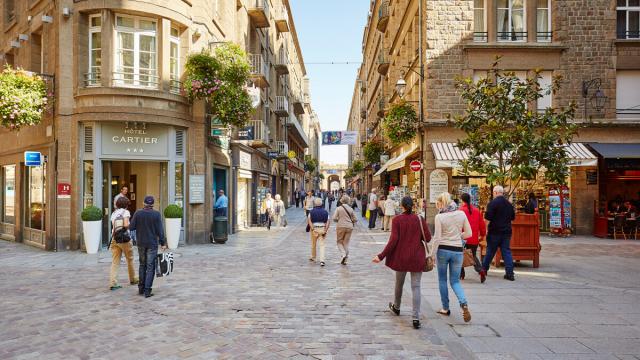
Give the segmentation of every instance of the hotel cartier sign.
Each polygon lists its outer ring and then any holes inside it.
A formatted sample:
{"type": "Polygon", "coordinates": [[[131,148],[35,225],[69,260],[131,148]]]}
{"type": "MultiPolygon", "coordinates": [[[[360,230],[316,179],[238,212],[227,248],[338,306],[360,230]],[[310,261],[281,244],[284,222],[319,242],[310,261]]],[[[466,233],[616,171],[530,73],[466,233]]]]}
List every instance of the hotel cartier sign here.
{"type": "Polygon", "coordinates": [[[126,157],[139,157],[143,158],[152,157],[168,157],[168,136],[169,128],[161,125],[141,123],[114,123],[114,124],[102,124],[102,155],[116,155],[126,157]]]}

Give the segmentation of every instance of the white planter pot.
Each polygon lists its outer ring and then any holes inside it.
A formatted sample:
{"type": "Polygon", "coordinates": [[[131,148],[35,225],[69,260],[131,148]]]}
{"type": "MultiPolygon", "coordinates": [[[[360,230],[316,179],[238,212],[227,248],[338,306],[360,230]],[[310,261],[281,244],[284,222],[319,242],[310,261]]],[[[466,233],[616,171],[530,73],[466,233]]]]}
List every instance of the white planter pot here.
{"type": "Polygon", "coordinates": [[[83,235],[86,251],[89,254],[96,254],[100,246],[101,241],[102,229],[102,220],[96,221],[83,221],[83,235]]]}
{"type": "Polygon", "coordinates": [[[178,218],[165,218],[165,228],[167,243],[168,248],[173,250],[177,249],[180,237],[181,227],[181,223],[182,219],[178,218]]]}

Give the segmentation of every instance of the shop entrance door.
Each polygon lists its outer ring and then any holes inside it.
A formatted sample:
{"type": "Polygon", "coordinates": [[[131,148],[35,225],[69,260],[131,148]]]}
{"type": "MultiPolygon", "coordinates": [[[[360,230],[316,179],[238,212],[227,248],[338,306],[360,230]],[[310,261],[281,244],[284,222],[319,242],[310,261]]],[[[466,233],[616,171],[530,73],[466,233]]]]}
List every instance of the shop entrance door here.
{"type": "Polygon", "coordinates": [[[103,161],[103,177],[102,186],[104,219],[103,224],[103,232],[102,243],[105,248],[110,240],[111,228],[110,216],[114,209],[114,199],[124,186],[128,188],[127,196],[131,202],[128,209],[133,217],[135,211],[144,207],[143,203],[145,196],[149,195],[153,196],[155,200],[154,209],[162,213],[168,202],[168,193],[167,162],[133,161],[103,161]]]}

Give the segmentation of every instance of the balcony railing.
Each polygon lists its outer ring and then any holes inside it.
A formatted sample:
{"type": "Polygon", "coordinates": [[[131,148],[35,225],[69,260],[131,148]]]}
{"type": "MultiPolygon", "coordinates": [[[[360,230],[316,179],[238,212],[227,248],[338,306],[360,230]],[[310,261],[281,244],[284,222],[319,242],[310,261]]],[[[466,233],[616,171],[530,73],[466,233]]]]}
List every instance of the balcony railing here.
{"type": "Polygon", "coordinates": [[[135,72],[130,69],[125,68],[113,72],[112,83],[113,81],[113,86],[124,86],[153,88],[157,88],[159,83],[159,77],[155,75],[155,71],[135,72]]]}
{"type": "Polygon", "coordinates": [[[264,88],[269,86],[268,81],[268,67],[261,54],[250,54],[249,56],[251,67],[251,75],[254,80],[258,86],[264,88]]]}
{"type": "Polygon", "coordinates": [[[101,75],[99,71],[95,71],[97,72],[92,72],[86,73],[85,72],[83,81],[85,87],[100,86],[101,84],[101,75]]]}
{"type": "Polygon", "coordinates": [[[288,65],[289,65],[288,52],[285,46],[282,46],[279,50],[276,57],[274,67],[276,71],[279,75],[282,75],[289,74],[289,70],[288,65]]]}
{"type": "Polygon", "coordinates": [[[552,40],[553,32],[549,31],[550,32],[537,32],[537,42],[551,42],[552,40]]]}
{"type": "Polygon", "coordinates": [[[280,32],[289,32],[288,18],[288,14],[287,10],[285,6],[280,6],[276,12],[275,18],[275,22],[277,30],[280,32]]]}
{"type": "Polygon", "coordinates": [[[473,35],[473,41],[475,42],[479,42],[484,43],[488,42],[488,32],[474,32],[473,35]]]}
{"type": "Polygon", "coordinates": [[[182,92],[183,86],[182,82],[178,80],[173,76],[172,75],[169,81],[169,91],[174,94],[181,94],[182,92]]]}
{"type": "Polygon", "coordinates": [[[640,31],[622,31],[617,33],[617,38],[620,39],[640,39],[640,31]]]}
{"type": "Polygon", "coordinates": [[[268,147],[268,134],[267,127],[264,120],[251,120],[248,127],[245,131],[252,130],[252,136],[248,136],[249,143],[253,148],[268,147]]]}
{"type": "Polygon", "coordinates": [[[289,104],[288,100],[286,96],[276,96],[276,104],[274,112],[275,111],[276,115],[283,117],[288,117],[289,115],[289,104]]]}
{"type": "Polygon", "coordinates": [[[384,54],[384,49],[381,49],[378,54],[377,63],[378,64],[377,71],[382,75],[387,75],[390,64],[388,57],[384,54]]]}
{"type": "Polygon", "coordinates": [[[501,42],[519,42],[526,41],[527,39],[527,32],[516,32],[510,31],[512,32],[497,32],[497,40],[501,42]]]}
{"type": "Polygon", "coordinates": [[[389,20],[389,1],[387,0],[383,0],[380,5],[378,11],[378,18],[377,29],[382,32],[385,32],[387,28],[389,20]]]}
{"type": "Polygon", "coordinates": [[[276,150],[278,154],[279,157],[286,157],[288,153],[288,146],[287,142],[283,141],[276,141],[276,150]]]}
{"type": "Polygon", "coordinates": [[[248,15],[253,22],[256,27],[261,28],[267,28],[270,26],[269,21],[269,0],[249,0],[249,3],[247,7],[248,11],[248,15]]]}

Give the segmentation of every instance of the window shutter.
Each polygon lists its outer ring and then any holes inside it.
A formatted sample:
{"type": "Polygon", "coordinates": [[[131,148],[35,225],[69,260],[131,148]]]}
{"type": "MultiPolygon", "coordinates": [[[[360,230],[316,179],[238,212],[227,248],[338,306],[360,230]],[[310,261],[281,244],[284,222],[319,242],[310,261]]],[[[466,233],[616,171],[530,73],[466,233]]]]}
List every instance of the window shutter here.
{"type": "Polygon", "coordinates": [[[87,153],[92,153],[93,151],[93,126],[85,125],[84,128],[84,152],[87,153]]]}
{"type": "Polygon", "coordinates": [[[176,130],[176,156],[184,156],[184,130],[176,130]]]}

